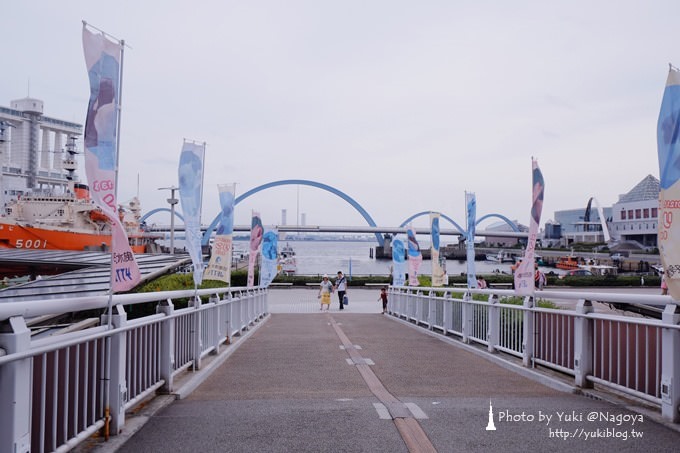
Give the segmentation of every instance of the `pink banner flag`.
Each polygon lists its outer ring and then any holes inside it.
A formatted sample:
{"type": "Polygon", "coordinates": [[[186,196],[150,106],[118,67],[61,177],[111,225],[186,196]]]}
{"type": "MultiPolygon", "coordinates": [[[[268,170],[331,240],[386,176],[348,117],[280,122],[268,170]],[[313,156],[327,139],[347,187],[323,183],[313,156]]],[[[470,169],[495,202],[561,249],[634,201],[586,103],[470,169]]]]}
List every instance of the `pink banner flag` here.
{"type": "Polygon", "coordinates": [[[94,34],[83,25],[83,47],[90,85],[90,96],[87,113],[84,138],[86,174],[94,202],[99,206],[110,222],[112,259],[111,278],[111,291],[126,291],[137,285],[141,278],[137,262],[129,244],[127,235],[118,214],[116,192],[118,157],[117,140],[120,87],[120,65],[122,53],[122,47],[120,43],[112,41],[102,34],[94,34]]]}
{"type": "Polygon", "coordinates": [[[544,180],[536,160],[532,160],[532,203],[529,233],[527,244],[524,256],[514,275],[516,294],[521,295],[534,295],[536,278],[538,270],[535,261],[535,246],[542,210],[544,195],[544,180]]]}

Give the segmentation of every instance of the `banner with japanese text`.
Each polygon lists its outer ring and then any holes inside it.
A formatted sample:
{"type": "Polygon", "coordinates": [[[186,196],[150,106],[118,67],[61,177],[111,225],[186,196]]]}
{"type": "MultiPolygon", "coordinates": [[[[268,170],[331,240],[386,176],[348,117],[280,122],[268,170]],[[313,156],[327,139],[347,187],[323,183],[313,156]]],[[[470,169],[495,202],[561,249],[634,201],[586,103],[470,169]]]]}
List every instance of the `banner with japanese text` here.
{"type": "Polygon", "coordinates": [[[204,270],[201,245],[202,235],[200,222],[202,201],[205,145],[185,141],[181,151],[178,171],[179,183],[179,196],[184,219],[186,247],[192,260],[193,268],[193,279],[196,286],[201,285],[204,270]]]}
{"type": "Polygon", "coordinates": [[[264,232],[259,212],[252,211],[251,232],[249,246],[249,256],[247,280],[247,286],[250,287],[254,286],[254,279],[255,269],[264,232]]]}
{"type": "Polygon", "coordinates": [[[260,287],[268,287],[269,285],[277,275],[278,253],[278,231],[274,229],[267,229],[264,233],[262,241],[262,255],[260,271],[260,287]]]}
{"type": "Polygon", "coordinates": [[[433,287],[443,286],[444,282],[444,269],[441,264],[440,257],[440,213],[434,212],[430,212],[431,240],[431,261],[432,269],[431,278],[433,287]]]}
{"type": "Polygon", "coordinates": [[[467,272],[467,288],[476,288],[477,284],[475,264],[475,253],[474,242],[476,230],[476,197],[474,193],[465,192],[466,206],[466,218],[467,222],[466,237],[466,250],[467,272]]]}
{"type": "Polygon", "coordinates": [[[544,180],[538,165],[537,161],[532,159],[532,202],[529,232],[526,249],[523,257],[514,275],[515,288],[517,295],[533,295],[535,288],[535,247],[542,210],[544,195],[544,180]]]}
{"type": "Polygon", "coordinates": [[[231,283],[231,269],[233,249],[233,239],[234,207],[235,189],[234,184],[223,184],[218,186],[219,198],[221,207],[220,218],[220,222],[213,242],[209,264],[203,278],[223,281],[229,284],[231,283]]]}
{"type": "Polygon", "coordinates": [[[110,222],[111,235],[110,246],[112,255],[111,264],[111,289],[115,292],[129,290],[136,286],[141,277],[138,265],[129,243],[127,234],[119,216],[116,195],[118,155],[117,143],[118,137],[118,107],[120,92],[120,66],[122,47],[120,43],[109,40],[104,34],[90,32],[84,24],[82,37],[85,60],[89,78],[90,90],[84,137],[84,157],[86,174],[93,202],[99,207],[110,222]]]}
{"type": "Polygon", "coordinates": [[[680,159],[680,69],[670,66],[663,97],[657,127],[657,141],[660,181],[658,227],[658,245],[668,291],[674,300],[680,300],[680,220],[674,223],[675,214],[680,214],[680,159]]]}
{"type": "Polygon", "coordinates": [[[391,244],[392,250],[392,286],[405,286],[406,264],[406,249],[403,241],[395,236],[395,237],[391,244]]]}
{"type": "Polygon", "coordinates": [[[416,233],[412,226],[410,223],[407,230],[408,252],[408,265],[409,273],[408,278],[409,282],[409,286],[417,286],[420,284],[418,278],[419,272],[422,262],[422,256],[419,245],[416,238],[416,233]]]}

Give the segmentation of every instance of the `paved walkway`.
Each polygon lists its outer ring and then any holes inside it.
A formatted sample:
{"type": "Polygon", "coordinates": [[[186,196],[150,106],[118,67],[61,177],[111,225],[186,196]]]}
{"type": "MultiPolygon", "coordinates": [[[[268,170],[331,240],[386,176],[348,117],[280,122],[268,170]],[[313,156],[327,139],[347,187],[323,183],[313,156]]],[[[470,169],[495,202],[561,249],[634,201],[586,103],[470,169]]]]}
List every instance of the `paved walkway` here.
{"type": "Polygon", "coordinates": [[[567,386],[556,381],[531,379],[497,364],[474,351],[379,313],[378,291],[352,292],[349,310],[325,312],[303,313],[317,304],[314,290],[283,290],[270,301],[273,314],[194,392],[160,410],[118,450],[124,452],[382,452],[437,451],[441,452],[536,451],[569,452],[579,451],[658,452],[678,451],[680,433],[658,422],[648,413],[635,412],[630,408],[558,390],[567,386]],[[298,313],[277,313],[279,303],[296,305],[298,313]],[[488,431],[490,403],[493,410],[494,431],[488,431]]]}

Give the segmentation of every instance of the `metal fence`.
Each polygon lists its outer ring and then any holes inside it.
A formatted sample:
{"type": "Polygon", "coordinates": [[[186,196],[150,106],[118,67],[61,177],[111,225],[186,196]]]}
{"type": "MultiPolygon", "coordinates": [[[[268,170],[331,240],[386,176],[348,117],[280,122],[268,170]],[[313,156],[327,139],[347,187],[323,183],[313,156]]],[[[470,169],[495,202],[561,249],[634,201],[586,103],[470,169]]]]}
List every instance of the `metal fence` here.
{"type": "Polygon", "coordinates": [[[574,300],[575,310],[535,308],[533,296],[520,299],[521,305],[503,303],[516,294],[510,290],[391,287],[389,291],[388,313],[434,331],[457,337],[466,343],[483,345],[491,353],[500,352],[521,358],[525,366],[532,367],[539,365],[573,376],[577,386],[587,388],[596,383],[651,402],[659,407],[664,418],[674,422],[680,422],[680,330],[680,307],[667,296],[541,291],[541,298],[574,300]],[[611,303],[641,303],[666,306],[662,320],[626,317],[615,314],[594,313],[592,301],[611,303]],[[484,300],[473,300],[473,294],[484,294],[484,300]]]}
{"type": "Polygon", "coordinates": [[[66,451],[100,429],[107,428],[116,434],[125,422],[125,411],[135,407],[146,397],[161,388],[166,392],[172,392],[174,376],[188,369],[198,370],[205,355],[219,352],[220,345],[261,319],[267,312],[267,293],[265,289],[245,288],[225,288],[195,291],[177,291],[113,296],[113,310],[110,329],[108,315],[103,315],[100,326],[62,335],[33,339],[24,319],[42,315],[108,307],[108,296],[0,304],[0,414],[3,421],[0,425],[0,451],[25,452],[66,451]],[[143,303],[158,303],[156,314],[128,321],[124,307],[143,303]],[[173,300],[190,299],[190,307],[175,310],[173,300]],[[200,301],[201,297],[207,298],[207,303],[200,301]]]}

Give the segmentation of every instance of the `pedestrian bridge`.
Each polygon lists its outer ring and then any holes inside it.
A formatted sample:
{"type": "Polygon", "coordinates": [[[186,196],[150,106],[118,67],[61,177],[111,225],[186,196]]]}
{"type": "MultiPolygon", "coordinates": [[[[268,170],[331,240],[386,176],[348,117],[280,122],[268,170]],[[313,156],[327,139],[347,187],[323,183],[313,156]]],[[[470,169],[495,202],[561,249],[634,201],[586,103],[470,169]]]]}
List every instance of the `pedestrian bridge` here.
{"type": "Polygon", "coordinates": [[[75,447],[80,451],[292,451],[548,451],[637,451],[650,447],[657,451],[676,451],[679,440],[677,390],[680,344],[677,307],[669,303],[663,321],[617,316],[592,309],[601,301],[668,303],[669,297],[542,291],[541,299],[573,300],[575,308],[558,310],[533,307],[533,298],[525,298],[522,306],[502,303],[513,291],[406,288],[390,288],[388,314],[382,315],[376,289],[350,289],[349,310],[320,312],[315,289],[228,288],[197,291],[202,300],[180,309],[182,299],[193,298],[194,290],[113,296],[113,317],[103,316],[102,326],[45,339],[32,338],[26,321],[53,311],[73,311],[107,307],[106,296],[42,302],[0,303],[0,416],[0,451],[64,451],[75,447]],[[157,304],[156,314],[131,319],[147,303],[157,304]]]}

